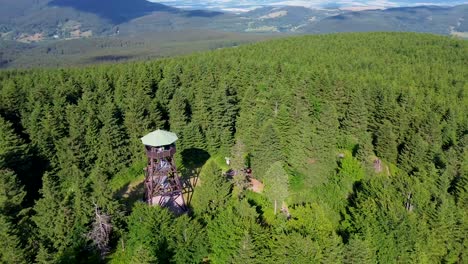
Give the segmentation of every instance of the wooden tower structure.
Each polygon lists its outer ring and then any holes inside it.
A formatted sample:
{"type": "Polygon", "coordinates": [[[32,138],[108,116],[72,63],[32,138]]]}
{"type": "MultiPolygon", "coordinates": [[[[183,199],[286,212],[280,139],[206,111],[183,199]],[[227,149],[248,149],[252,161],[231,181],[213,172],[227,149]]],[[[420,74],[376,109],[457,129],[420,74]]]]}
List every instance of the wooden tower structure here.
{"type": "Polygon", "coordinates": [[[141,138],[146,150],[146,154],[148,159],[147,167],[145,169],[145,198],[148,204],[164,206],[177,211],[185,211],[185,204],[183,194],[183,187],[176,168],[174,157],[176,150],[175,141],[179,138],[173,133],[162,130],[156,130],[141,138]]]}

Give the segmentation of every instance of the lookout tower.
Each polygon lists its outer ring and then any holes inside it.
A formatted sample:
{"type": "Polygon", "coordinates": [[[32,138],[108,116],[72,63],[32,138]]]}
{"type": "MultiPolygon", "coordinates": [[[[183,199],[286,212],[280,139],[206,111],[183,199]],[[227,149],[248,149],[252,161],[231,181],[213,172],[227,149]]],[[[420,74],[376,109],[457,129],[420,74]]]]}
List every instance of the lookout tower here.
{"type": "Polygon", "coordinates": [[[162,130],[157,130],[148,134],[141,139],[145,147],[148,159],[148,163],[145,169],[146,178],[145,179],[145,198],[148,204],[152,205],[155,204],[171,208],[178,211],[183,211],[185,208],[185,204],[183,196],[183,189],[175,164],[174,157],[176,150],[175,141],[179,138],[173,133],[162,130]]]}

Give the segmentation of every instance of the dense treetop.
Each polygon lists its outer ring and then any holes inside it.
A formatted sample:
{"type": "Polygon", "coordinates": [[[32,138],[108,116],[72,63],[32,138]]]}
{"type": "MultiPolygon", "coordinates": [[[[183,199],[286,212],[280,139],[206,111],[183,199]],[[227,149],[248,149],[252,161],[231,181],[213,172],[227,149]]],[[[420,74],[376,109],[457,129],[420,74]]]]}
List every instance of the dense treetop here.
{"type": "Polygon", "coordinates": [[[468,105],[468,43],[464,41],[429,35],[405,33],[369,33],[296,37],[158,61],[51,70],[0,71],[0,243],[4,249],[0,255],[1,262],[80,263],[100,262],[123,263],[272,263],[396,263],[467,262],[468,105]],[[199,175],[199,183],[191,196],[191,213],[177,217],[167,210],[134,202],[123,193],[141,180],[145,159],[140,137],[157,128],[170,130],[178,134],[178,165],[183,178],[199,175]],[[105,248],[92,238],[98,215],[111,218],[112,232],[105,248]],[[252,167],[254,177],[266,185],[262,194],[250,192],[241,168],[252,167]],[[219,159],[232,157],[231,168],[240,172],[232,178],[225,176],[219,159]]]}

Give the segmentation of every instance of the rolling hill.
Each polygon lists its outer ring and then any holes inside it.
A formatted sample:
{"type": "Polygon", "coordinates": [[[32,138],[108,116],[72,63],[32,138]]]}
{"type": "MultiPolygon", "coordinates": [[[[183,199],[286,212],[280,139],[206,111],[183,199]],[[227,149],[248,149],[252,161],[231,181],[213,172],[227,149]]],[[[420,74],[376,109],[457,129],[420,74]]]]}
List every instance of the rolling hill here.
{"type": "Polygon", "coordinates": [[[354,11],[335,9],[315,9],[293,6],[259,8],[249,12],[238,14],[199,10],[185,10],[143,0],[132,1],[126,0],[113,1],[109,0],[98,1],[86,0],[81,1],[67,0],[22,0],[18,1],[8,0],[0,0],[0,5],[9,7],[0,11],[0,39],[25,42],[30,42],[46,40],[126,35],[133,35],[137,33],[174,31],[179,30],[204,29],[222,31],[268,33],[319,33],[373,31],[409,31],[464,36],[468,30],[468,5],[461,5],[452,7],[434,6],[406,7],[377,10],[354,11]]]}
{"type": "Polygon", "coordinates": [[[449,35],[458,32],[468,32],[468,5],[461,5],[453,7],[429,6],[412,7],[392,8],[384,10],[372,10],[356,12],[349,12],[334,16],[327,17],[321,20],[304,27],[304,32],[313,33],[347,32],[366,31],[400,31],[423,32],[449,35]]]}
{"type": "MultiPolygon", "coordinates": [[[[126,0],[103,0],[99,1],[85,0],[81,1],[67,0],[21,0],[17,2],[12,0],[0,0],[0,5],[8,7],[0,11],[0,38],[6,40],[14,40],[22,42],[29,42],[59,39],[69,39],[100,36],[111,36],[120,34],[120,25],[126,25],[135,20],[135,29],[139,27],[138,18],[149,17],[162,21],[179,21],[177,22],[169,22],[169,24],[185,23],[185,21],[190,21],[202,18],[209,18],[222,14],[217,12],[198,10],[183,10],[143,0],[132,1],[126,0]]],[[[165,23],[154,23],[151,28],[145,28],[146,31],[167,31],[172,28],[165,23]]]]}
{"type": "Polygon", "coordinates": [[[367,31],[404,31],[433,33],[468,38],[468,4],[451,7],[429,6],[393,8],[382,10],[353,11],[336,9],[324,9],[316,10],[304,7],[291,6],[277,7],[264,7],[240,14],[201,10],[187,10],[141,0],[103,0],[99,1],[85,0],[80,1],[68,0],[0,0],[0,12],[0,68],[11,67],[33,67],[78,65],[106,61],[115,61],[143,59],[184,54],[195,51],[233,46],[288,34],[307,34],[367,31]]]}

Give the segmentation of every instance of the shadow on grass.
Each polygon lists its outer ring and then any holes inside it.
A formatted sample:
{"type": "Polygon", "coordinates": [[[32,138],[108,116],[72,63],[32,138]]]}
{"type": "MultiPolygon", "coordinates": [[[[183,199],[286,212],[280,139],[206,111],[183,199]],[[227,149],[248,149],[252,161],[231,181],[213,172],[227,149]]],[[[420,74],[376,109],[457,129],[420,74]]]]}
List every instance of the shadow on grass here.
{"type": "Polygon", "coordinates": [[[133,182],[134,183],[129,183],[125,186],[121,188],[118,192],[115,193],[115,197],[119,197],[117,198],[122,201],[123,205],[124,204],[127,211],[130,212],[134,204],[139,201],[144,201],[144,196],[145,192],[144,185],[144,179],[141,180],[143,181],[137,183],[133,182]]]}
{"type": "Polygon", "coordinates": [[[195,186],[198,184],[199,176],[202,167],[210,157],[210,155],[207,151],[200,149],[196,148],[184,149],[181,154],[182,158],[183,169],[180,171],[181,175],[181,179],[184,191],[184,197],[185,201],[188,206],[191,202],[193,195],[195,186]]]}
{"type": "MultiPolygon", "coordinates": [[[[112,187],[115,192],[114,196],[123,203],[128,211],[130,211],[134,204],[138,201],[144,201],[145,189],[144,183],[145,179],[143,173],[143,169],[147,161],[142,161],[142,162],[133,164],[133,165],[120,173],[116,177],[111,184],[112,187]]],[[[210,157],[209,153],[204,150],[195,148],[192,148],[181,151],[182,161],[182,165],[179,169],[179,173],[183,189],[183,193],[186,204],[189,205],[192,199],[195,186],[198,184],[199,176],[202,167],[210,157]]]]}

